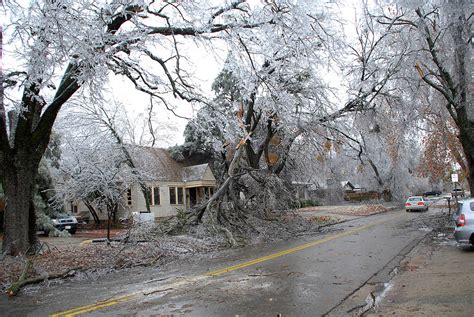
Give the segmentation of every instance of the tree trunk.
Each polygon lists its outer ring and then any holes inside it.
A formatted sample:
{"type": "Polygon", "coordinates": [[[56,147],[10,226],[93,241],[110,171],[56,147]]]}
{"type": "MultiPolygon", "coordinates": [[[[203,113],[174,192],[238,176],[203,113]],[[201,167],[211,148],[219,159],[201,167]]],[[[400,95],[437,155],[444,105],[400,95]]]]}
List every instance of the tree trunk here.
{"type": "Polygon", "coordinates": [[[84,203],[85,205],[88,209],[93,218],[96,225],[99,225],[100,223],[99,217],[97,212],[93,205],[89,202],[85,200],[84,203]]]}
{"type": "Polygon", "coordinates": [[[110,236],[111,220],[112,216],[110,211],[108,211],[107,228],[107,242],[110,243],[110,236]]]}
{"type": "Polygon", "coordinates": [[[110,234],[112,221],[113,219],[115,223],[115,215],[117,211],[118,206],[116,203],[112,202],[111,202],[107,204],[107,216],[108,214],[107,221],[107,243],[110,244],[110,234]]]}
{"type": "Polygon", "coordinates": [[[36,222],[33,201],[33,193],[35,176],[37,169],[37,163],[34,167],[30,160],[23,158],[24,159],[12,160],[7,161],[5,165],[5,181],[4,186],[6,202],[4,225],[4,239],[2,247],[2,252],[8,254],[15,255],[24,254],[32,246],[37,243],[36,228],[36,222]],[[19,166],[20,162],[29,164],[19,166]]]}
{"type": "Polygon", "coordinates": [[[458,117],[458,127],[460,131],[459,139],[462,145],[467,161],[467,169],[465,172],[468,179],[471,195],[473,194],[474,186],[474,129],[474,109],[473,100],[470,99],[473,86],[472,77],[472,61],[473,61],[471,41],[471,25],[467,17],[469,6],[467,3],[459,0],[449,0],[451,6],[453,23],[450,29],[454,44],[454,76],[457,80],[454,96],[457,102],[455,106],[458,117]]]}
{"type": "MultiPolygon", "coordinates": [[[[23,95],[21,101],[21,110],[14,126],[10,125],[11,133],[7,132],[7,123],[6,112],[2,97],[0,100],[0,182],[4,184],[6,200],[4,240],[2,246],[3,253],[15,255],[25,252],[36,242],[35,211],[32,203],[34,183],[40,160],[46,150],[54,123],[61,108],[82,85],[79,79],[82,72],[82,64],[72,60],[67,66],[51,103],[47,104],[41,93],[42,79],[32,80],[29,73],[25,82],[19,86],[24,88],[23,95]]],[[[107,33],[113,36],[123,24],[135,16],[137,7],[133,5],[127,7],[123,14],[117,14],[107,25],[107,33]]],[[[4,84],[3,77],[0,81],[0,96],[3,97],[3,88],[4,84]]]]}
{"type": "Polygon", "coordinates": [[[474,136],[474,121],[470,121],[467,117],[465,125],[459,127],[460,132],[459,139],[462,145],[465,156],[466,157],[467,165],[466,175],[470,190],[472,196],[474,192],[474,136]]]}
{"type": "Polygon", "coordinates": [[[373,161],[369,158],[368,159],[369,164],[374,172],[375,176],[375,177],[380,188],[383,189],[384,183],[381,177],[377,167],[373,161]]]}

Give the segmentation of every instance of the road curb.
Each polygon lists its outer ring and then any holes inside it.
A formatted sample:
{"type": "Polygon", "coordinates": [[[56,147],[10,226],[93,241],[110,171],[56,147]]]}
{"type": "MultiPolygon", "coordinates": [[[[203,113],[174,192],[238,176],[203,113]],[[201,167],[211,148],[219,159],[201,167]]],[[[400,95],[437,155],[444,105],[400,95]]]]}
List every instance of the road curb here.
{"type": "Polygon", "coordinates": [[[389,286],[390,281],[398,274],[401,262],[408,257],[410,252],[427,238],[431,232],[426,232],[425,234],[409,243],[381,269],[375,273],[365,282],[330,310],[322,316],[361,316],[375,306],[381,299],[389,286]]]}

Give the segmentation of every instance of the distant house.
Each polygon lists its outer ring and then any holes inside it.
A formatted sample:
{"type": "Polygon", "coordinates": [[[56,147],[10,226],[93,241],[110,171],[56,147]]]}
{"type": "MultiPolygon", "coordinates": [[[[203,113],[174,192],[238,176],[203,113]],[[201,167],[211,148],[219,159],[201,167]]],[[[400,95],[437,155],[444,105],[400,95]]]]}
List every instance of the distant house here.
{"type": "Polygon", "coordinates": [[[367,192],[367,188],[363,187],[362,187],[358,184],[354,184],[354,192],[367,192]]]}
{"type": "MultiPolygon", "coordinates": [[[[216,186],[216,180],[208,164],[191,165],[189,166],[184,162],[178,162],[174,160],[166,149],[153,148],[149,147],[136,147],[131,150],[131,154],[137,167],[146,172],[147,177],[145,181],[149,191],[149,196],[150,210],[156,218],[175,215],[178,209],[184,209],[192,207],[208,198],[214,193],[216,186]]],[[[118,217],[128,216],[135,212],[143,212],[147,210],[144,196],[138,183],[129,189],[124,198],[124,202],[118,212],[118,217]]],[[[71,203],[71,213],[79,215],[89,214],[88,208],[82,203],[71,203]]],[[[98,217],[102,220],[108,216],[104,213],[98,217]]]]}
{"type": "Polygon", "coordinates": [[[346,193],[350,192],[354,192],[356,188],[350,181],[341,181],[340,183],[342,188],[346,193]]]}

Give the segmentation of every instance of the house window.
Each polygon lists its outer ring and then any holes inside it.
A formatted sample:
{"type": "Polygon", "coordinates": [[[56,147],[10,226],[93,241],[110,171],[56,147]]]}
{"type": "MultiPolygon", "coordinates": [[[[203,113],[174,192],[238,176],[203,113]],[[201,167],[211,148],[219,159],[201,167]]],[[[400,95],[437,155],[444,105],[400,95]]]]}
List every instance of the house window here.
{"type": "Polygon", "coordinates": [[[178,204],[183,204],[183,189],[182,187],[178,187],[177,190],[178,204]]]}
{"type": "Polygon", "coordinates": [[[160,191],[159,187],[153,187],[153,205],[160,205],[160,191]]]}
{"type": "Polygon", "coordinates": [[[209,196],[209,188],[208,187],[204,187],[204,194],[205,198],[208,198],[209,196]]]}
{"type": "Polygon", "coordinates": [[[130,206],[132,205],[132,191],[130,187],[128,190],[127,188],[127,205],[130,206]]]}
{"type": "Polygon", "coordinates": [[[175,205],[176,203],[176,187],[169,187],[170,204],[175,205]]]}
{"type": "Polygon", "coordinates": [[[78,211],[78,206],[76,205],[72,202],[71,203],[71,213],[76,213],[77,215],[78,211]]]}
{"type": "Polygon", "coordinates": [[[214,188],[212,187],[210,187],[210,194],[211,196],[214,195],[214,188]]]}

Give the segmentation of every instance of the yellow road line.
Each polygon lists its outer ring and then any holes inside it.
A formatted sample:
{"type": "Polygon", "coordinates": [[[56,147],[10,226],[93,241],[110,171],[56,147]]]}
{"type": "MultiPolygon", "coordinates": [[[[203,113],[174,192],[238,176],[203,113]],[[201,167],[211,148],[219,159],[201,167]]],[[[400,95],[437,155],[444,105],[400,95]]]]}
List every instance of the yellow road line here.
{"type": "Polygon", "coordinates": [[[387,221],[389,220],[383,220],[378,222],[377,222],[354,229],[353,230],[347,231],[314,241],[305,244],[289,249],[252,260],[217,270],[206,273],[207,276],[217,276],[236,270],[240,269],[260,263],[276,258],[309,248],[329,241],[353,234],[375,226],[387,221]]]}
{"type": "Polygon", "coordinates": [[[85,240],[81,242],[80,241],[80,245],[91,244],[93,240],[91,239],[87,240],[85,240]]]}
{"type": "Polygon", "coordinates": [[[86,308],[82,307],[84,309],[74,311],[74,312],[69,313],[65,314],[61,314],[61,316],[68,317],[72,317],[81,314],[85,313],[99,309],[115,305],[124,302],[128,301],[136,297],[139,294],[134,294],[127,296],[120,299],[113,299],[109,301],[105,302],[101,304],[96,304],[95,306],[86,308]]]}
{"type": "MultiPolygon", "coordinates": [[[[204,274],[202,277],[212,277],[219,276],[226,273],[247,267],[286,255],[318,245],[327,242],[343,237],[351,235],[372,227],[379,225],[383,223],[399,217],[404,214],[398,214],[397,216],[389,218],[347,231],[342,232],[337,234],[320,239],[292,248],[275,253],[252,260],[213,271],[204,274]]],[[[50,315],[50,317],[71,317],[99,309],[111,306],[131,300],[137,297],[141,292],[137,292],[103,301],[99,301],[93,304],[77,307],[73,309],[56,313],[50,315]]]]}
{"type": "Polygon", "coordinates": [[[77,314],[86,309],[88,309],[93,308],[90,310],[97,309],[99,305],[100,306],[105,305],[112,302],[115,304],[121,302],[123,302],[137,296],[137,295],[138,294],[134,293],[133,294],[129,294],[117,297],[112,298],[107,300],[101,301],[91,304],[60,312],[56,313],[50,315],[50,317],[71,316],[73,316],[77,314]]]}

